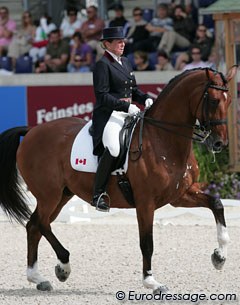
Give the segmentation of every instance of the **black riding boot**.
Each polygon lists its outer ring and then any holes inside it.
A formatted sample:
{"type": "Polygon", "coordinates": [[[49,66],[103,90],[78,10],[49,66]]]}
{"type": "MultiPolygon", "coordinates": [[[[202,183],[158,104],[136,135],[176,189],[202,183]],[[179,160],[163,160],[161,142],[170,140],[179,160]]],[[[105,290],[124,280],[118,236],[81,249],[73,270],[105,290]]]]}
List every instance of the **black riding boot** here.
{"type": "Polygon", "coordinates": [[[107,202],[105,202],[104,197],[109,197],[106,193],[106,188],[109,177],[113,169],[114,163],[116,162],[116,158],[112,156],[111,155],[108,149],[106,148],[103,154],[100,159],[95,177],[94,190],[92,205],[93,206],[95,206],[97,210],[105,212],[109,211],[109,206],[107,202]]]}

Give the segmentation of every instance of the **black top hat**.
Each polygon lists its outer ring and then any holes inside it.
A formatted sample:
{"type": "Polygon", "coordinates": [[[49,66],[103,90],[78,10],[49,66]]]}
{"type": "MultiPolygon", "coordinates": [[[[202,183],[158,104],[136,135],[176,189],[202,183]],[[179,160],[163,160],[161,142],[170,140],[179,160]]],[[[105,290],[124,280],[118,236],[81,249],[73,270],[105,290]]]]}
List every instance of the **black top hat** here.
{"type": "Polygon", "coordinates": [[[105,40],[114,39],[125,39],[125,37],[123,31],[123,27],[111,27],[103,29],[103,34],[101,39],[100,39],[101,41],[105,40]]]}

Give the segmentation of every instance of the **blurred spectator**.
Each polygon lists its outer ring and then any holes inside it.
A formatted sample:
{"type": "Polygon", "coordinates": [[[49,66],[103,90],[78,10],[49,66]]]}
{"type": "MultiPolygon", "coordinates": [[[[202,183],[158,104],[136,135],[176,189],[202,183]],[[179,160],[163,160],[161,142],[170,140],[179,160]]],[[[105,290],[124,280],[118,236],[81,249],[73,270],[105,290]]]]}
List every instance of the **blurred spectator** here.
{"type": "Polygon", "coordinates": [[[196,44],[201,48],[202,60],[205,61],[207,60],[211,52],[211,51],[214,41],[212,37],[209,35],[208,37],[208,31],[205,25],[200,24],[197,28],[194,40],[193,39],[193,44],[196,44]]]}
{"type": "Polygon", "coordinates": [[[169,6],[170,4],[170,8],[171,12],[174,12],[175,7],[179,5],[181,5],[185,10],[188,15],[190,15],[191,14],[194,7],[194,5],[196,1],[198,2],[198,0],[175,0],[171,0],[169,6]]]}
{"type": "Polygon", "coordinates": [[[35,64],[35,73],[45,73],[49,72],[45,62],[44,63],[44,59],[42,58],[38,60],[37,61],[35,64]]]}
{"type": "Polygon", "coordinates": [[[49,42],[47,46],[46,54],[44,58],[44,63],[41,63],[41,67],[46,69],[46,71],[41,71],[41,68],[35,71],[39,73],[44,72],[66,72],[67,70],[67,64],[69,57],[69,45],[65,40],[61,39],[60,29],[57,29],[52,31],[49,35],[49,42]]]}
{"type": "Polygon", "coordinates": [[[9,45],[12,40],[12,37],[14,33],[16,30],[16,24],[9,16],[9,11],[7,7],[3,6],[1,7],[0,8],[0,55],[7,54],[9,45]]]}
{"type": "Polygon", "coordinates": [[[25,11],[22,16],[21,28],[16,32],[9,46],[8,56],[12,58],[12,65],[15,69],[16,59],[19,57],[29,52],[32,46],[32,43],[35,36],[36,27],[33,24],[31,13],[27,11],[25,11]]]}
{"type": "Polygon", "coordinates": [[[114,8],[115,14],[115,18],[110,21],[109,23],[109,27],[115,27],[122,26],[123,28],[124,34],[126,35],[128,30],[129,24],[128,20],[124,17],[124,6],[121,4],[115,4],[114,8]]]}
{"type": "MultiPolygon", "coordinates": [[[[199,24],[197,28],[194,40],[193,41],[193,45],[196,45],[200,47],[202,57],[200,58],[204,61],[207,61],[212,49],[213,43],[214,42],[212,38],[208,36],[206,26],[202,24],[199,24]]],[[[191,57],[191,56],[190,52],[182,52],[178,57],[176,61],[176,67],[175,65],[176,70],[181,70],[180,66],[182,65],[182,62],[188,63],[190,61],[191,57]]]]}
{"type": "Polygon", "coordinates": [[[80,31],[84,40],[87,44],[91,46],[91,47],[97,54],[97,59],[99,59],[101,55],[103,55],[104,51],[101,46],[99,42],[99,41],[101,37],[103,28],[105,27],[105,23],[102,19],[98,17],[98,11],[97,7],[93,6],[89,6],[87,9],[87,19],[82,25],[80,29],[80,31]]]}
{"type": "Polygon", "coordinates": [[[161,0],[161,2],[168,3],[169,7],[170,16],[172,16],[175,8],[178,4],[179,5],[183,6],[187,14],[191,16],[195,24],[195,26],[197,26],[199,19],[199,12],[198,14],[199,2],[202,0],[161,0]]]}
{"type": "Polygon", "coordinates": [[[160,44],[159,43],[158,49],[165,50],[169,55],[174,47],[183,48],[187,48],[191,45],[190,44],[193,39],[194,33],[196,28],[194,23],[191,17],[187,15],[187,14],[184,9],[181,5],[177,5],[174,9],[173,20],[173,30],[165,31],[163,34],[160,44]]]}
{"type": "Polygon", "coordinates": [[[173,29],[173,22],[172,18],[169,17],[168,12],[168,6],[165,4],[159,4],[157,8],[157,17],[152,19],[152,21],[146,25],[146,29],[150,34],[149,38],[140,42],[135,43],[135,48],[136,50],[140,50],[148,52],[154,52],[156,51],[161,40],[162,35],[165,31],[169,31],[173,29]]]}
{"type": "Polygon", "coordinates": [[[155,68],[151,66],[149,62],[148,55],[148,53],[141,51],[138,51],[134,52],[134,70],[137,71],[153,71],[154,69],[155,68]]]}
{"type": "Polygon", "coordinates": [[[191,48],[191,55],[192,61],[184,66],[182,68],[183,71],[191,69],[200,68],[210,67],[208,63],[201,60],[201,50],[199,46],[194,46],[194,44],[191,48]]]}
{"type": "Polygon", "coordinates": [[[70,61],[67,67],[68,72],[88,72],[91,70],[91,66],[93,63],[92,58],[93,60],[93,56],[91,47],[83,41],[81,33],[77,32],[72,36],[73,44],[71,47],[70,61]]]}
{"type": "Polygon", "coordinates": [[[158,52],[157,59],[157,64],[155,66],[155,70],[160,71],[170,71],[174,70],[174,69],[171,63],[167,53],[163,50],[161,50],[158,52]]]}
{"type": "MultiPolygon", "coordinates": [[[[210,31],[213,35],[214,31],[214,23],[213,16],[210,14],[205,15],[200,14],[198,17],[199,23],[203,24],[207,27],[208,31],[210,31]]],[[[202,8],[206,8],[210,5],[211,5],[217,1],[219,0],[198,0],[196,5],[197,5],[199,9],[202,8]]],[[[227,5],[227,0],[226,3],[227,5]]],[[[196,0],[195,1],[196,3],[196,0]]]]}
{"type": "Polygon", "coordinates": [[[207,63],[209,67],[215,70],[217,69],[218,63],[218,54],[215,47],[213,47],[209,56],[208,57],[207,63]]]}
{"type": "Polygon", "coordinates": [[[38,60],[43,58],[45,56],[46,52],[46,47],[48,43],[48,36],[53,30],[57,29],[56,25],[53,23],[51,17],[46,14],[40,19],[40,21],[35,22],[37,27],[36,32],[33,43],[32,42],[32,47],[29,52],[29,54],[32,58],[34,63],[38,60]]]}
{"type": "Polygon", "coordinates": [[[136,6],[133,10],[133,20],[130,24],[128,33],[127,34],[127,40],[124,53],[127,54],[134,52],[136,43],[144,40],[148,39],[149,35],[149,33],[145,28],[147,23],[143,18],[143,12],[141,8],[136,6]]]}
{"type": "Polygon", "coordinates": [[[67,18],[64,18],[60,26],[61,33],[63,38],[68,40],[69,42],[76,31],[78,29],[80,29],[82,22],[77,18],[78,10],[75,8],[68,8],[67,11],[67,18]]]}

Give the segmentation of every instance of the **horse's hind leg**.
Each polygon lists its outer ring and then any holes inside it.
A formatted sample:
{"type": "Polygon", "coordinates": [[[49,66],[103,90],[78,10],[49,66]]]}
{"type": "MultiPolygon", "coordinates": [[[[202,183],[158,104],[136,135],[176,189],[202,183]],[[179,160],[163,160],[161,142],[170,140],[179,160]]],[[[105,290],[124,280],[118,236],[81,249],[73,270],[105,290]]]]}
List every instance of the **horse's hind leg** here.
{"type": "Polygon", "coordinates": [[[56,274],[59,280],[64,281],[67,279],[71,271],[69,261],[69,253],[60,243],[52,232],[51,229],[50,224],[57,216],[66,202],[73,196],[69,195],[67,196],[63,196],[60,202],[51,213],[49,213],[50,205],[47,210],[42,207],[38,201],[38,206],[27,225],[28,247],[28,265],[27,276],[29,281],[37,284],[37,289],[42,290],[52,290],[52,287],[49,281],[45,280],[39,273],[37,267],[37,258],[38,246],[41,236],[44,235],[51,245],[56,253],[58,258],[59,262],[55,269],[56,274]]]}
{"type": "Polygon", "coordinates": [[[52,290],[52,287],[49,281],[48,281],[39,274],[38,270],[38,266],[37,262],[38,258],[38,248],[39,242],[42,236],[39,229],[38,224],[37,210],[35,210],[26,226],[27,234],[28,253],[27,258],[28,264],[27,273],[27,277],[28,281],[37,284],[37,288],[40,290],[52,290]]]}
{"type": "Polygon", "coordinates": [[[215,268],[219,270],[222,269],[227,257],[227,247],[230,239],[229,238],[224,215],[224,208],[222,203],[220,199],[217,199],[209,195],[203,193],[200,189],[200,185],[196,182],[177,202],[171,203],[175,206],[194,207],[205,207],[211,209],[215,218],[217,229],[217,236],[219,248],[215,249],[211,257],[212,258],[212,262],[215,268]]]}
{"type": "Polygon", "coordinates": [[[151,268],[151,262],[153,251],[153,225],[154,209],[148,208],[150,209],[146,210],[147,203],[144,207],[137,207],[137,215],[139,228],[140,242],[140,247],[142,252],[143,260],[143,283],[144,287],[152,289],[154,293],[158,293],[163,292],[169,290],[165,285],[161,284],[154,279],[151,268]]]}

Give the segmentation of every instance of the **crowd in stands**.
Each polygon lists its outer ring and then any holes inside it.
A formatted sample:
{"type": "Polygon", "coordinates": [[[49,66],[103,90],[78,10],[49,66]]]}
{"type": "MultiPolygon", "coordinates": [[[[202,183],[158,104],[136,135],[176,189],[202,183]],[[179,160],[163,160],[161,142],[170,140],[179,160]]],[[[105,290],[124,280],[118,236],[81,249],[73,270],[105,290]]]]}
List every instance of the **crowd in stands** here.
{"type": "Polygon", "coordinates": [[[77,8],[68,8],[59,28],[53,23],[51,17],[46,14],[38,20],[33,20],[31,12],[27,11],[23,12],[20,28],[16,28],[16,22],[11,19],[10,13],[7,7],[0,7],[0,68],[18,73],[25,72],[45,73],[54,72],[91,72],[95,62],[101,57],[104,52],[100,42],[103,28],[107,26],[123,26],[126,37],[125,56],[129,57],[135,71],[166,71],[177,70],[182,71],[193,68],[202,67],[216,67],[216,51],[214,47],[214,31],[203,24],[198,24],[198,19],[193,17],[192,5],[183,5],[173,2],[158,4],[155,14],[145,16],[146,11],[136,6],[132,11],[132,20],[127,20],[124,15],[124,8],[122,4],[115,4],[113,9],[115,15],[111,20],[105,21],[98,16],[98,8],[92,5],[86,8],[86,19],[80,18],[77,8]]]}

